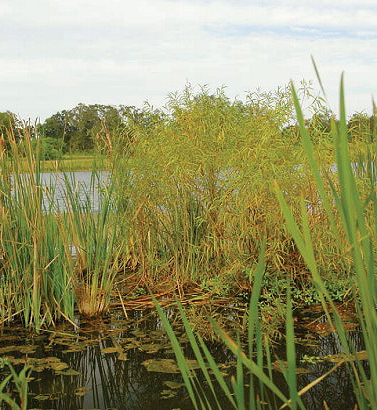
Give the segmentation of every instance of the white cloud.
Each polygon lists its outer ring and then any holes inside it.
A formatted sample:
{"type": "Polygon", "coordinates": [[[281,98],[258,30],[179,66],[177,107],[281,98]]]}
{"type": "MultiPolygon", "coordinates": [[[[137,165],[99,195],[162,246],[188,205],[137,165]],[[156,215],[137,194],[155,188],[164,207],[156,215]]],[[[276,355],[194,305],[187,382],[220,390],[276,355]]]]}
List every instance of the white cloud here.
{"type": "Polygon", "coordinates": [[[2,92],[0,111],[10,109],[24,116],[40,115],[44,117],[81,102],[140,104],[147,98],[156,105],[162,105],[168,92],[183,88],[186,82],[208,84],[213,88],[226,84],[230,95],[244,97],[244,92],[259,86],[269,89],[285,84],[291,79],[315,78],[310,58],[313,53],[335,105],[340,72],[345,69],[351,110],[370,109],[370,94],[377,94],[377,82],[375,78],[377,39],[377,8],[374,1],[338,0],[328,1],[322,0],[303,6],[302,1],[250,1],[146,0],[132,1],[110,0],[43,0],[28,2],[17,0],[3,0],[0,14],[2,21],[0,51],[0,85],[2,92]]]}

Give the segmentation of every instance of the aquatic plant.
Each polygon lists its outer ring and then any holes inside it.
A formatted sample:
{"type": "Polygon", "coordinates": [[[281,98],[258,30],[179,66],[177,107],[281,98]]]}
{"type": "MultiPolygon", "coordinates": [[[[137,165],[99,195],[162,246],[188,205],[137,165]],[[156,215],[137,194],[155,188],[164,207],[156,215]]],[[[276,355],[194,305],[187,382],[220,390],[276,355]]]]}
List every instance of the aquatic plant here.
{"type": "MultiPolygon", "coordinates": [[[[307,214],[302,200],[301,231],[293,216],[280,190],[277,186],[277,194],[289,229],[310,271],[315,285],[321,298],[321,302],[329,321],[333,324],[346,354],[350,357],[356,357],[355,361],[351,360],[347,365],[353,381],[355,395],[360,408],[377,408],[377,392],[375,388],[377,381],[377,288],[375,269],[374,249],[376,246],[373,235],[370,230],[371,225],[377,230],[377,215],[376,178],[373,172],[367,173],[370,183],[369,195],[365,201],[362,200],[353,168],[349,151],[344,92],[344,82],[342,74],[340,89],[340,120],[338,125],[332,120],[331,129],[336,157],[338,184],[331,183],[332,197],[327,194],[315,160],[313,154],[313,147],[304,124],[302,112],[293,88],[295,102],[302,139],[305,150],[311,164],[317,187],[330,220],[334,220],[334,210],[330,204],[333,200],[341,217],[342,225],[330,224],[336,238],[341,236],[344,229],[349,244],[348,251],[352,256],[355,284],[352,290],[368,358],[369,370],[368,375],[349,340],[344,326],[338,312],[319,272],[314,256],[314,248],[308,223],[307,214]]],[[[369,167],[374,168],[376,163],[369,160],[369,167]]],[[[363,162],[368,163],[366,157],[363,162]]],[[[322,87],[321,81],[318,75],[319,81],[322,87]]]]}
{"type": "MultiPolygon", "coordinates": [[[[323,207],[307,158],[295,132],[287,132],[288,124],[296,119],[289,109],[294,107],[290,90],[281,90],[276,94],[251,94],[245,103],[229,100],[222,89],[211,95],[205,88],[196,95],[190,88],[171,96],[166,116],[151,127],[134,126],[132,149],[120,150],[117,136],[113,135],[113,153],[109,154],[116,186],[115,194],[124,215],[125,234],[128,238],[128,252],[144,283],[152,288],[162,281],[171,281],[173,288],[177,283],[182,287],[189,282],[204,283],[218,281],[217,288],[239,290],[237,285],[249,280],[245,271],[255,268],[262,237],[267,237],[266,257],[269,275],[292,278],[297,286],[307,283],[310,274],[296,245],[284,223],[284,219],[273,188],[273,180],[277,181],[295,216],[301,213],[300,195],[304,196],[315,247],[315,257],[322,275],[329,280],[346,279],[353,271],[350,256],[346,251],[346,235],[344,231],[335,238],[332,230],[327,229],[331,222],[323,207]]],[[[325,191],[331,193],[331,185],[336,179],[335,173],[330,171],[333,164],[333,148],[326,133],[319,139],[317,127],[313,154],[318,162],[321,173],[330,175],[324,183],[325,191]]],[[[363,199],[367,197],[367,181],[359,177],[358,183],[363,199]]],[[[341,221],[341,215],[335,211],[332,215],[338,225],[341,221]]]]}
{"type": "MultiPolygon", "coordinates": [[[[10,152],[2,152],[0,176],[0,211],[1,215],[0,232],[0,325],[20,317],[25,325],[38,330],[43,326],[55,325],[56,321],[64,319],[74,323],[74,313],[77,302],[82,312],[90,316],[99,315],[106,310],[112,288],[112,282],[119,265],[119,244],[117,240],[119,231],[116,227],[116,214],[113,212],[110,183],[100,196],[99,212],[94,213],[88,196],[84,202],[75,189],[75,181],[66,173],[62,189],[65,193],[65,204],[61,210],[57,196],[55,184],[43,186],[41,168],[42,162],[39,156],[39,141],[35,142],[25,126],[23,138],[16,142],[11,133],[8,137],[10,152]],[[77,249],[74,256],[72,249],[77,249]]],[[[93,168],[91,190],[99,189],[96,170],[93,168]]]]}
{"type": "Polygon", "coordinates": [[[26,410],[28,401],[27,399],[28,389],[28,378],[30,374],[31,370],[28,366],[24,366],[20,373],[17,373],[11,364],[6,360],[0,358],[0,368],[5,367],[9,368],[10,373],[5,379],[1,381],[0,386],[0,405],[2,409],[2,403],[8,404],[12,409],[17,410],[26,410]],[[15,385],[18,395],[18,399],[12,399],[13,395],[4,392],[7,386],[11,381],[15,385]]]}
{"type": "Polygon", "coordinates": [[[34,327],[38,329],[45,323],[50,324],[63,317],[72,321],[74,306],[74,298],[71,288],[72,272],[69,265],[65,263],[67,256],[67,246],[63,242],[62,237],[58,235],[59,229],[58,219],[47,214],[55,207],[53,197],[53,186],[50,191],[44,192],[41,181],[40,162],[37,149],[36,156],[33,150],[31,137],[26,126],[22,141],[17,144],[11,134],[9,138],[11,149],[10,156],[1,163],[0,180],[1,202],[0,244],[2,257],[1,264],[0,297],[0,323],[11,320],[13,316],[21,315],[26,326],[34,327]]]}

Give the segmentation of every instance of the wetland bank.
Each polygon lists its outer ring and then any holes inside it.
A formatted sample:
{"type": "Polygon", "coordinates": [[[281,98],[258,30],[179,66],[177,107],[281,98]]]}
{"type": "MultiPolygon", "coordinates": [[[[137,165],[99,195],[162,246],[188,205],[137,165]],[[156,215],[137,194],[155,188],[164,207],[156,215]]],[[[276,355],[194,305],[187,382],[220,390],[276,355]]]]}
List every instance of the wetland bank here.
{"type": "Polygon", "coordinates": [[[376,408],[377,342],[375,255],[373,251],[376,231],[375,121],[357,129],[347,123],[343,106],[338,121],[314,97],[310,100],[313,116],[304,122],[294,89],[287,88],[273,93],[251,93],[245,103],[229,100],[222,89],[211,95],[206,89],[195,95],[190,89],[171,97],[166,112],[152,112],[147,123],[129,122],[115,132],[108,132],[106,122],[96,136],[99,151],[106,153],[109,178],[101,182],[100,166],[92,171],[89,192],[95,191],[99,209],[94,209],[91,195],[77,192],[74,175],[65,174],[58,192],[54,184],[44,186],[40,153],[27,126],[19,140],[7,135],[7,149],[1,152],[0,312],[2,357],[11,364],[4,363],[0,400],[14,401],[26,409],[26,397],[37,407],[52,406],[59,408],[94,407],[137,408],[151,389],[150,402],[161,408],[211,408],[312,407],[330,398],[313,394],[327,388],[341,375],[343,382],[336,385],[352,386],[352,395],[338,395],[363,408],[376,408]],[[328,327],[337,350],[300,353],[298,328],[303,320],[300,310],[321,304],[325,324],[318,326],[318,317],[307,328],[313,332],[328,327]],[[156,315],[152,326],[141,332],[131,319],[144,308],[156,315]],[[229,308],[247,302],[237,320],[228,320],[229,308]],[[343,311],[355,314],[358,328],[350,332],[343,311]],[[166,365],[165,372],[176,376],[162,380],[155,365],[155,358],[166,365]],[[87,389],[87,371],[102,381],[87,389]],[[304,377],[299,371],[308,366],[317,366],[323,374],[313,371],[304,377]],[[49,377],[55,388],[46,393],[40,387],[49,377]],[[146,369],[156,388],[149,388],[146,376],[137,375],[146,369]],[[25,329],[24,337],[11,333],[17,325],[25,329]],[[160,337],[170,341],[157,350],[160,337]],[[29,397],[24,389],[31,374],[29,397]],[[77,394],[69,398],[64,392],[73,389],[77,394]],[[6,369],[16,370],[8,380],[6,369]],[[22,373],[23,364],[32,368],[22,373]],[[220,311],[203,309],[209,306],[220,311]]]}

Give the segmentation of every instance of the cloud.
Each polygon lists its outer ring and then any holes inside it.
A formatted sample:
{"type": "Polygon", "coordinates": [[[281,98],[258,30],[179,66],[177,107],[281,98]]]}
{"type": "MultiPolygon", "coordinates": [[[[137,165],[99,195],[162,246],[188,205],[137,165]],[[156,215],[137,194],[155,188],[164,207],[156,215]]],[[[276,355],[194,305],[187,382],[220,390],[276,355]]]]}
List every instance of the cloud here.
{"type": "Polygon", "coordinates": [[[290,79],[315,78],[309,55],[314,55],[335,105],[340,72],[345,69],[352,109],[369,109],[370,95],[377,92],[375,75],[377,40],[377,8],[374,1],[338,0],[330,1],[322,0],[303,6],[302,1],[238,1],[160,0],[149,1],[93,0],[39,0],[33,2],[3,0],[0,15],[3,23],[0,29],[0,85],[3,97],[0,101],[0,111],[10,109],[24,116],[48,116],[61,109],[69,108],[79,102],[120,103],[138,105],[148,98],[154,105],[162,105],[170,91],[182,89],[187,81],[197,84],[208,84],[214,88],[226,84],[230,95],[244,97],[244,92],[259,86],[269,89],[286,84],[290,79]]]}

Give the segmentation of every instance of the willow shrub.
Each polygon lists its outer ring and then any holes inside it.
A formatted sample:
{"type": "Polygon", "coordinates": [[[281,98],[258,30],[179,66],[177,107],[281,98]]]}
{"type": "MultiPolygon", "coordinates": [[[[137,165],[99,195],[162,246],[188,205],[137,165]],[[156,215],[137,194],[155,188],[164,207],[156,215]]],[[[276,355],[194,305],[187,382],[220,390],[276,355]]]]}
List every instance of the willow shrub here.
{"type": "Polygon", "coordinates": [[[211,323],[221,339],[235,355],[237,362],[236,373],[231,379],[231,387],[224,379],[221,372],[200,335],[195,335],[182,307],[178,305],[190,344],[209,388],[205,390],[197,372],[191,368],[168,320],[161,307],[157,305],[158,312],[168,333],[189,395],[195,409],[232,408],[241,410],[262,408],[262,404],[272,408],[306,408],[302,399],[310,389],[329,375],[339,366],[346,366],[352,383],[356,402],[355,408],[366,409],[377,409],[377,285],[375,267],[375,251],[376,243],[373,230],[377,230],[376,163],[371,153],[364,159],[365,175],[369,181],[369,191],[365,201],[365,186],[359,182],[360,175],[354,170],[347,133],[343,81],[342,77],[340,96],[340,120],[338,124],[332,121],[331,128],[337,167],[336,182],[321,175],[319,163],[315,159],[315,150],[305,123],[295,90],[292,89],[304,149],[310,165],[316,188],[320,194],[323,208],[331,222],[328,227],[339,244],[346,233],[347,251],[352,262],[354,284],[352,291],[366,352],[367,364],[363,364],[360,354],[355,349],[336,307],[325,286],[316,255],[315,233],[321,226],[310,226],[310,212],[301,196],[301,214],[295,216],[285,197],[285,193],[279,184],[275,181],[276,192],[284,217],[286,227],[291,234],[310,274],[329,322],[335,330],[341,344],[343,358],[328,371],[298,391],[296,364],[294,326],[290,291],[287,295],[286,324],[286,365],[281,361],[281,369],[287,384],[280,390],[274,382],[268,335],[262,335],[258,301],[262,284],[262,275],[266,272],[264,246],[261,252],[259,262],[253,273],[254,284],[249,305],[248,340],[248,352],[243,352],[239,339],[235,341],[211,319],[211,323]],[[327,192],[327,184],[331,184],[331,194],[327,192]],[[339,214],[342,223],[336,224],[339,214]]]}
{"type": "MultiPolygon", "coordinates": [[[[128,256],[144,275],[146,280],[155,283],[165,275],[180,282],[187,280],[206,281],[216,277],[226,281],[243,280],[245,267],[256,266],[261,239],[267,237],[266,258],[270,271],[281,272],[300,278],[307,269],[286,227],[271,182],[277,180],[296,215],[300,211],[299,196],[304,195],[310,210],[309,224],[317,227],[316,246],[319,264],[328,275],[347,271],[350,265],[342,247],[337,244],[328,228],[329,220],[324,211],[305,156],[296,133],[283,131],[287,123],[292,120],[293,101],[289,90],[282,90],[274,94],[255,93],[249,95],[245,103],[229,100],[222,89],[211,95],[205,88],[197,95],[188,87],[183,93],[170,96],[167,112],[150,127],[134,127],[132,148],[122,151],[113,150],[113,163],[119,197],[119,208],[125,215],[124,223],[128,228],[128,256]]],[[[323,169],[329,169],[328,155],[321,155],[323,169]]],[[[114,135],[113,147],[119,146],[114,135]]]]}

